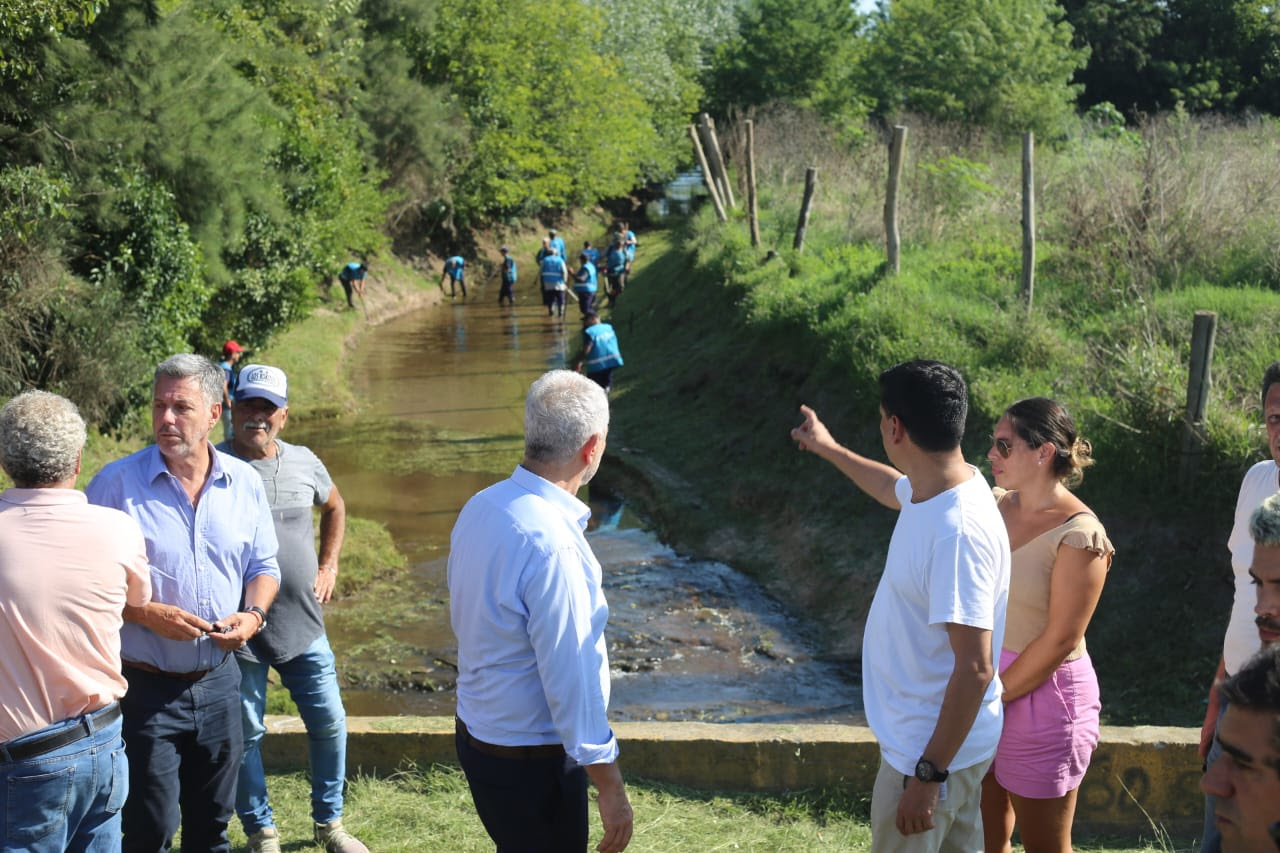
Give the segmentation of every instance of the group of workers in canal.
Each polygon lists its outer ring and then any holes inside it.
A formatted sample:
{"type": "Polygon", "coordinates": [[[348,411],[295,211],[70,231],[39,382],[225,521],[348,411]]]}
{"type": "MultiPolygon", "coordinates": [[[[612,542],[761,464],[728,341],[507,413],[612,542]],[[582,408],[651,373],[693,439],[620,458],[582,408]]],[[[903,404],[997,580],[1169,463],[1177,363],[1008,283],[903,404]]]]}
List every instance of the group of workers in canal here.
{"type": "MultiPolygon", "coordinates": [[[[610,233],[604,255],[587,239],[578,255],[576,267],[570,264],[565,240],[554,227],[549,230],[534,257],[535,272],[532,282],[538,288],[548,317],[563,319],[571,290],[576,299],[583,324],[582,348],[574,366],[607,391],[611,388],[613,371],[624,364],[614,327],[600,316],[601,307],[615,309],[627,285],[635,258],[638,241],[628,222],[618,220],[610,233]],[[602,269],[607,300],[604,306],[597,305],[602,269]]],[[[501,258],[496,275],[499,285],[498,306],[515,307],[515,287],[519,281],[519,262],[506,245],[499,249],[501,258]]],[[[439,284],[442,294],[448,282],[448,299],[468,298],[465,275],[466,259],[456,252],[445,259],[439,284]]]]}

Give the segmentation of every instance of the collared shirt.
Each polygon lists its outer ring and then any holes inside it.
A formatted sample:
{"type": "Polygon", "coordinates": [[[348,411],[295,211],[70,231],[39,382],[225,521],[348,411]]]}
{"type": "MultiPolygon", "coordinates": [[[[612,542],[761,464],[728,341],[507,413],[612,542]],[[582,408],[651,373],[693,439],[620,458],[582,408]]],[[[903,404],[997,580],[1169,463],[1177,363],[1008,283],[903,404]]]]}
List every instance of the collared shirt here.
{"type": "MultiPolygon", "coordinates": [[[[158,447],[153,445],[103,467],[85,490],[90,502],[123,510],[138,522],[144,534],[151,575],[153,601],[177,606],[212,623],[239,610],[244,586],[263,574],[279,581],[281,575],[276,561],[277,539],[260,476],[246,463],[218,452],[209,443],[212,465],[197,504],[193,507],[179,480],[168,471],[158,447]]],[[[213,668],[227,656],[208,636],[182,641],[163,638],[138,623],[125,623],[121,632],[123,658],[179,673],[213,668]]]]}
{"type": "Polygon", "coordinates": [[[124,605],[142,606],[150,600],[150,582],[143,536],[134,520],[113,509],[89,505],[83,493],[69,488],[10,489],[0,493],[0,658],[0,743],[107,706],[124,695],[127,684],[120,672],[120,630],[124,605]]]}
{"type": "Polygon", "coordinates": [[[463,507],[452,533],[448,569],[451,621],[458,643],[457,713],[478,740],[505,746],[560,744],[579,766],[613,762],[620,751],[607,719],[610,684],[604,629],[609,614],[601,586],[601,567],[583,536],[591,510],[571,494],[520,466],[511,477],[478,493],[463,507]]]}

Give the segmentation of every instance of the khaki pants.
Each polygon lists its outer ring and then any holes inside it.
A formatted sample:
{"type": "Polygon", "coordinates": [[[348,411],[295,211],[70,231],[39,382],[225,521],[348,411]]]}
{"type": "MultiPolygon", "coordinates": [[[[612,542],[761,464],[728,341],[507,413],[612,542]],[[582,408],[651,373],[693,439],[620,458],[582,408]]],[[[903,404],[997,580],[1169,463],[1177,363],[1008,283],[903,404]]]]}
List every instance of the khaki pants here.
{"type": "Polygon", "coordinates": [[[904,836],[898,830],[896,824],[897,810],[903,790],[904,775],[885,762],[882,756],[873,791],[871,809],[872,853],[982,853],[984,842],[980,808],[982,780],[990,764],[989,760],[974,766],[951,772],[946,782],[946,800],[940,800],[933,818],[934,828],[927,832],[904,836]]]}

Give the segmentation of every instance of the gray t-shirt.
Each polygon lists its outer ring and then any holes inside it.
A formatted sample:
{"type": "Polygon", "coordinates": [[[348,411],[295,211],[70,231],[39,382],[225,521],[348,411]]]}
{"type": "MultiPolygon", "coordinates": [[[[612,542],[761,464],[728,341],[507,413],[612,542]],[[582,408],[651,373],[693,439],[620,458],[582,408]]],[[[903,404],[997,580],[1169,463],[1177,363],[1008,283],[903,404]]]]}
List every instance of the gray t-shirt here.
{"type": "MultiPolygon", "coordinates": [[[[246,460],[262,477],[279,544],[278,560],[281,572],[281,585],[264,629],[236,654],[243,658],[273,664],[288,661],[304,651],[324,633],[323,611],[313,592],[318,567],[312,507],[322,505],[328,500],[333,484],[324,464],[308,448],[276,439],[277,455],[273,458],[246,460]]],[[[216,449],[235,455],[230,443],[222,442],[216,449]]]]}

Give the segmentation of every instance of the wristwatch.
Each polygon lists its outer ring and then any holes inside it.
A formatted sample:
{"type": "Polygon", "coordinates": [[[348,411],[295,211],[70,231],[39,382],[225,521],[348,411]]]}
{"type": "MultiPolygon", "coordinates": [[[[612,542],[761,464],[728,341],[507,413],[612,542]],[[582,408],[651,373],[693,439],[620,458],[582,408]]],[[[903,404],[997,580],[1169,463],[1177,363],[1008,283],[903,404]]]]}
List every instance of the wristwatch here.
{"type": "Polygon", "coordinates": [[[943,782],[949,777],[949,771],[939,770],[933,762],[923,757],[917,763],[915,769],[915,777],[920,781],[926,783],[939,782],[943,782]]]}
{"type": "Polygon", "coordinates": [[[249,605],[251,606],[244,607],[241,612],[250,613],[256,613],[260,619],[260,623],[255,634],[259,633],[264,629],[267,622],[266,611],[261,607],[254,605],[249,605]]]}

